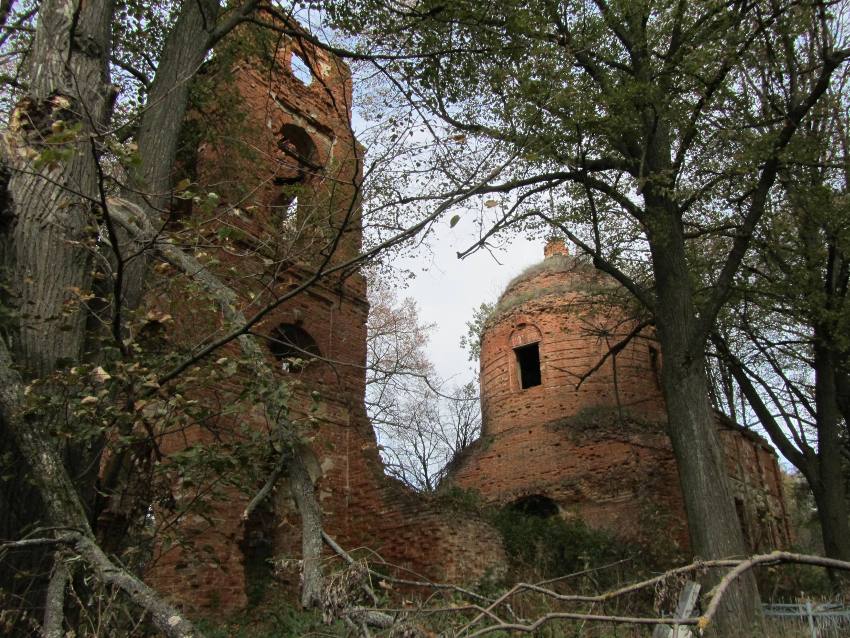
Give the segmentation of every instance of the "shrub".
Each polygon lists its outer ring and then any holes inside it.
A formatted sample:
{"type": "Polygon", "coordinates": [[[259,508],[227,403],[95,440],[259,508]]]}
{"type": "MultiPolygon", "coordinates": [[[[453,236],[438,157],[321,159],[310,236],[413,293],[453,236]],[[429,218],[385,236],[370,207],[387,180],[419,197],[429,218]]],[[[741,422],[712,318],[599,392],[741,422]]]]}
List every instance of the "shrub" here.
{"type": "Polygon", "coordinates": [[[503,536],[506,550],[517,571],[531,570],[543,578],[552,578],[612,563],[634,555],[633,548],[604,532],[593,530],[579,519],[565,520],[559,516],[542,517],[528,514],[510,506],[492,513],[491,521],[503,536]]]}

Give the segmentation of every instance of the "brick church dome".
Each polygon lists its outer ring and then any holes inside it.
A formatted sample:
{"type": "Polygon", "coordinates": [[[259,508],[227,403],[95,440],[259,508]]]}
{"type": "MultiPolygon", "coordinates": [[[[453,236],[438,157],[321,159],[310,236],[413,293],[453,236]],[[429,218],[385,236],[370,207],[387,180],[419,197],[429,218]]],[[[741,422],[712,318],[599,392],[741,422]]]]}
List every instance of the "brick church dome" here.
{"type": "MultiPolygon", "coordinates": [[[[514,278],[500,297],[481,334],[480,365],[482,436],[453,463],[447,482],[477,491],[487,503],[510,506],[541,516],[579,517],[590,525],[635,542],[651,544],[658,541],[658,512],[666,512],[663,534],[669,553],[689,545],[675,458],[667,431],[666,411],[660,383],[661,351],[651,327],[643,327],[628,309],[628,297],[614,280],[596,270],[587,258],[570,256],[562,241],[551,241],[546,247],[544,260],[514,278]]],[[[776,455],[762,439],[734,424],[717,419],[743,530],[753,549],[788,546],[788,531],[776,455]]]]}
{"type": "Polygon", "coordinates": [[[610,349],[627,336],[635,324],[626,314],[620,302],[619,288],[613,280],[596,270],[586,257],[571,256],[560,240],[547,244],[544,260],[530,267],[510,282],[496,304],[482,335],[481,364],[481,385],[485,427],[489,433],[512,428],[520,417],[546,421],[549,417],[562,419],[589,410],[615,410],[620,417],[627,415],[650,420],[663,419],[663,402],[658,381],[658,350],[651,331],[642,332],[613,357],[607,355],[610,349]]]}

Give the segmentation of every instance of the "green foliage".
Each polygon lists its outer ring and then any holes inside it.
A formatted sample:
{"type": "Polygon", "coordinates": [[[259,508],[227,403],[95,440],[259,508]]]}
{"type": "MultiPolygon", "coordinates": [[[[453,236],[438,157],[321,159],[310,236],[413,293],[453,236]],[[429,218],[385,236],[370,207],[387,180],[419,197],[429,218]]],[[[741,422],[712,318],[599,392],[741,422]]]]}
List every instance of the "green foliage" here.
{"type": "Polygon", "coordinates": [[[436,492],[436,496],[440,505],[448,509],[452,509],[465,512],[481,512],[484,506],[483,502],[478,492],[472,489],[465,489],[455,485],[450,485],[445,488],[441,488],[436,492]]]}
{"type": "Polygon", "coordinates": [[[53,170],[72,157],[79,149],[79,143],[81,138],[82,122],[74,122],[68,126],[63,120],[55,120],[52,124],[51,132],[44,139],[39,146],[42,150],[33,160],[33,168],[38,171],[47,168],[53,170]]]}
{"type": "Polygon", "coordinates": [[[503,535],[506,549],[515,569],[522,571],[531,571],[543,578],[553,578],[616,562],[633,556],[635,549],[601,531],[592,529],[579,519],[566,520],[559,516],[542,517],[528,514],[511,507],[506,507],[494,513],[490,519],[503,535]]]}
{"type": "Polygon", "coordinates": [[[462,348],[468,350],[468,357],[470,361],[476,362],[479,360],[481,352],[481,339],[484,330],[494,313],[494,304],[484,302],[473,312],[473,317],[470,321],[466,322],[467,330],[467,334],[461,337],[460,344],[462,348]]]}

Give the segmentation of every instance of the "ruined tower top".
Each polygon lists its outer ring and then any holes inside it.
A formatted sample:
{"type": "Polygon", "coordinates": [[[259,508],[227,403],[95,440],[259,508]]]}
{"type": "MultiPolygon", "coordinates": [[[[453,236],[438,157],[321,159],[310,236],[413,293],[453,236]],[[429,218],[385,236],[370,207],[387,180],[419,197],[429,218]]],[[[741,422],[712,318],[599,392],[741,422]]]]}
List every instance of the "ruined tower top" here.
{"type": "Polygon", "coordinates": [[[564,241],[564,240],[558,237],[550,237],[544,249],[544,259],[555,255],[569,256],[569,250],[564,241]]]}

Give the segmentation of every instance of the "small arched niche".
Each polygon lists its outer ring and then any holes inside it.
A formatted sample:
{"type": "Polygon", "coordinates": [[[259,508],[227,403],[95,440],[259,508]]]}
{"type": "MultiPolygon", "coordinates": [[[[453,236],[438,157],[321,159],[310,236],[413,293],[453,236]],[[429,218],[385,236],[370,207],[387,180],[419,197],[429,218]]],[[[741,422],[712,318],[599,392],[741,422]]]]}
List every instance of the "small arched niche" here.
{"type": "Polygon", "coordinates": [[[279,132],[277,145],[282,152],[296,161],[300,165],[314,170],[318,168],[318,151],[315,143],[312,138],[305,129],[295,124],[290,123],[282,126],[279,132]]]}
{"type": "Polygon", "coordinates": [[[523,497],[511,503],[510,508],[527,516],[533,516],[541,518],[549,518],[559,515],[559,508],[556,502],[545,495],[536,494],[523,497]]]}
{"type": "Polygon", "coordinates": [[[294,324],[285,323],[278,326],[272,333],[269,339],[269,348],[276,359],[280,362],[281,368],[285,372],[299,372],[307,368],[313,360],[321,356],[319,348],[312,336],[305,330],[299,326],[294,324]]]}

